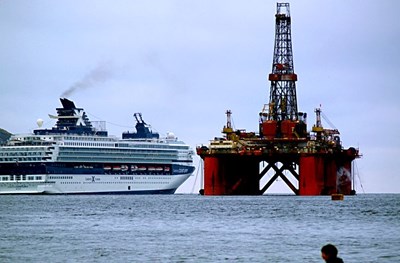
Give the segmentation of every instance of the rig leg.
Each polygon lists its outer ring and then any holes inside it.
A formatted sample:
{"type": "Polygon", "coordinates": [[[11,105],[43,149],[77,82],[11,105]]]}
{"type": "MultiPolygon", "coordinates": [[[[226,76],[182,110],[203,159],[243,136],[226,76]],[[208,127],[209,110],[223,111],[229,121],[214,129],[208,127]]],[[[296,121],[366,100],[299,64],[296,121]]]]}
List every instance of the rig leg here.
{"type": "Polygon", "coordinates": [[[249,158],[234,156],[208,156],[204,158],[204,195],[260,195],[259,184],[259,162],[253,158],[249,158]]]}
{"type": "Polygon", "coordinates": [[[299,195],[319,195],[324,193],[325,190],[327,193],[333,191],[333,189],[330,189],[328,185],[324,186],[324,158],[316,156],[304,156],[300,157],[299,176],[299,195]]]}
{"type": "Polygon", "coordinates": [[[351,165],[352,159],[335,156],[330,157],[330,158],[312,155],[314,156],[304,156],[300,157],[300,166],[299,189],[300,195],[329,195],[338,193],[348,195],[352,194],[351,183],[351,165]]]}

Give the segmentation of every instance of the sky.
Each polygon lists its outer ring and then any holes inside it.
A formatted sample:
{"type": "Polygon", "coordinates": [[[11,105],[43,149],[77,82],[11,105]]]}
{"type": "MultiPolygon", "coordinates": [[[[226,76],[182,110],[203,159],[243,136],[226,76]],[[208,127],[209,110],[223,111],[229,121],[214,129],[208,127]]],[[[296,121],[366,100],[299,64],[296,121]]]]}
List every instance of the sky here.
{"type": "MultiPolygon", "coordinates": [[[[209,0],[155,0],[151,1],[119,0],[112,1],[90,0],[75,1],[61,0],[0,0],[0,127],[14,133],[28,133],[35,129],[37,119],[43,119],[45,128],[51,128],[56,123],[47,116],[56,113],[55,108],[60,107],[59,97],[67,97],[84,109],[92,121],[106,121],[109,133],[118,136],[124,131],[134,129],[133,113],[141,112],[145,121],[162,135],[171,132],[194,148],[199,145],[207,145],[212,138],[221,136],[221,130],[226,122],[225,110],[231,109],[234,128],[258,131],[258,114],[269,100],[270,84],[267,79],[272,67],[276,2],[263,0],[238,1],[234,0],[213,1],[209,0]]],[[[314,108],[321,106],[323,112],[341,133],[343,147],[358,147],[363,156],[356,161],[356,190],[360,193],[400,193],[400,94],[397,77],[400,73],[400,23],[398,19],[399,1],[343,0],[307,1],[289,1],[292,20],[292,40],[295,72],[299,76],[296,84],[299,111],[308,113],[308,130],[315,122],[314,108]]],[[[183,193],[198,192],[201,173],[196,172],[176,192],[183,193]]],[[[291,193],[290,189],[278,180],[266,193],[291,193]]],[[[196,155],[195,166],[199,167],[199,159],[196,155]]]]}

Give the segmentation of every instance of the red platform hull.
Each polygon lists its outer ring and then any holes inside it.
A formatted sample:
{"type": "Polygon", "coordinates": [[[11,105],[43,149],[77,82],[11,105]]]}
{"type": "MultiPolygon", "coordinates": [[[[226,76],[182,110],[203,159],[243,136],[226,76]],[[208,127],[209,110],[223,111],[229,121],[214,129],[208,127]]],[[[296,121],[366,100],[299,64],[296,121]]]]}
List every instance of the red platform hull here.
{"type": "Polygon", "coordinates": [[[346,195],[353,194],[351,180],[352,176],[351,171],[351,163],[354,159],[356,155],[349,155],[345,152],[333,155],[310,154],[278,156],[262,156],[222,155],[208,155],[202,156],[204,163],[204,195],[260,195],[267,191],[270,185],[279,177],[289,184],[290,184],[283,172],[288,170],[278,167],[275,163],[286,164],[286,167],[297,167],[297,170],[289,169],[289,171],[298,181],[298,187],[289,185],[296,194],[301,195],[327,195],[339,193],[346,195]],[[262,160],[270,164],[268,169],[276,173],[265,187],[260,188],[260,181],[267,171],[261,171],[259,165],[262,160]]]}

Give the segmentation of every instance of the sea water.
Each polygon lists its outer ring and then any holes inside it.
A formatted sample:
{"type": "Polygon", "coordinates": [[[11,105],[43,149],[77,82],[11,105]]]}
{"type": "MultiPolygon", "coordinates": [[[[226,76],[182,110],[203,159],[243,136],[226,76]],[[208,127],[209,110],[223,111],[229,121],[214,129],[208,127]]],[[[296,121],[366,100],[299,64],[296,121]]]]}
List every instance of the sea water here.
{"type": "Polygon", "coordinates": [[[345,196],[344,201],[332,201],[329,196],[306,197],[273,195],[255,196],[207,196],[177,194],[173,195],[34,195],[0,196],[0,262],[323,262],[320,256],[320,248],[327,243],[335,244],[339,250],[339,255],[346,262],[400,262],[400,194],[362,194],[355,196],[345,196]]]}

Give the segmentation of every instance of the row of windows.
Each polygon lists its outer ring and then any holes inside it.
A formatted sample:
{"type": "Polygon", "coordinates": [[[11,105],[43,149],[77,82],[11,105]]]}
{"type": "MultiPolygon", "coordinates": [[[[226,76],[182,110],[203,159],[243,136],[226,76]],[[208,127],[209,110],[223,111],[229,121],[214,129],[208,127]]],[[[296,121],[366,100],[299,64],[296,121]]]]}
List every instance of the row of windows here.
{"type": "Polygon", "coordinates": [[[176,149],[174,150],[181,149],[186,149],[190,148],[186,145],[173,145],[157,143],[151,144],[133,144],[123,143],[122,143],[115,144],[115,147],[125,147],[144,148],[153,148],[172,149],[176,149]]]}
{"type": "Polygon", "coordinates": [[[1,181],[24,181],[28,180],[29,181],[38,180],[42,180],[42,176],[35,176],[17,175],[10,175],[8,176],[1,176],[1,181]]]}
{"type": "Polygon", "coordinates": [[[60,151],[59,155],[76,155],[97,156],[137,156],[141,157],[150,156],[163,156],[174,157],[178,156],[174,153],[162,152],[138,152],[134,151],[130,152],[111,152],[103,151],[99,150],[101,151],[86,152],[88,151],[60,151]]]}
{"type": "Polygon", "coordinates": [[[145,148],[171,148],[167,145],[151,144],[138,144],[118,143],[103,143],[83,142],[64,142],[64,145],[75,146],[96,146],[115,147],[126,147],[145,148]]]}
{"type": "MultiPolygon", "coordinates": [[[[163,156],[149,156],[147,157],[133,156],[90,156],[74,155],[76,156],[58,156],[57,159],[58,161],[77,162],[90,162],[113,163],[117,163],[115,162],[124,163],[133,163],[144,162],[156,164],[157,163],[170,163],[176,161],[182,162],[183,161],[175,158],[170,158],[163,156]]],[[[15,159],[11,159],[11,161],[15,161],[15,159]]],[[[52,157],[48,157],[49,159],[52,157]]]]}
{"type": "Polygon", "coordinates": [[[27,136],[25,137],[16,137],[13,139],[20,141],[37,141],[48,140],[52,140],[55,138],[51,137],[43,137],[31,136],[27,136]]]}
{"type": "Polygon", "coordinates": [[[36,152],[38,151],[34,152],[24,151],[25,152],[21,151],[13,151],[15,152],[10,152],[8,153],[4,152],[0,152],[0,156],[35,156],[40,155],[38,156],[44,155],[44,152],[36,152]]]}
{"type": "Polygon", "coordinates": [[[105,137],[81,137],[83,136],[77,137],[71,136],[67,136],[63,138],[66,140],[75,140],[75,141],[79,140],[83,141],[81,140],[99,141],[113,141],[109,138],[105,137]]]}
{"type": "MultiPolygon", "coordinates": [[[[1,177],[1,181],[26,181],[26,179],[30,181],[38,180],[42,180],[42,176],[27,176],[27,178],[24,174],[23,176],[18,175],[14,176],[12,174],[9,178],[9,176],[3,176],[1,177]]],[[[167,184],[170,182],[157,181],[159,182],[150,181],[142,182],[144,181],[141,181],[137,182],[83,182],[85,184],[94,184],[92,183],[101,184],[124,184],[128,183],[137,184],[167,184]]],[[[60,184],[82,184],[82,182],[64,182],[60,182],[60,184]]],[[[50,177],[50,179],[60,179],[62,178],[58,178],[50,177]]],[[[128,180],[128,178],[122,178],[120,179],[124,179],[128,180]]],[[[153,178],[156,179],[163,179],[161,178],[153,178]]],[[[133,176],[132,178],[129,180],[133,180],[133,176]]]]}
{"type": "Polygon", "coordinates": [[[0,154],[8,152],[34,152],[43,151],[50,148],[50,147],[16,147],[3,147],[1,148],[0,149],[0,154]]]}
{"type": "Polygon", "coordinates": [[[123,180],[134,180],[135,177],[131,176],[121,176],[120,179],[123,180]]]}
{"type": "Polygon", "coordinates": [[[40,157],[19,157],[15,158],[0,158],[0,162],[12,162],[19,161],[23,162],[28,161],[40,161],[43,159],[40,157]]]}
{"type": "Polygon", "coordinates": [[[174,154],[178,151],[175,150],[167,149],[159,149],[153,150],[143,149],[137,148],[139,149],[131,149],[111,148],[91,148],[71,147],[60,147],[60,151],[65,152],[95,152],[110,153],[114,154],[115,153],[161,153],[167,153],[174,154]]]}
{"type": "MultiPolygon", "coordinates": [[[[134,162],[146,160],[147,161],[149,160],[145,158],[138,158],[120,157],[114,156],[116,157],[106,157],[108,156],[102,157],[84,157],[80,156],[70,157],[62,157],[62,156],[57,158],[58,161],[69,161],[69,162],[73,161],[78,162],[76,161],[86,162],[84,161],[91,162],[112,162],[116,161],[125,162],[134,162]]],[[[154,161],[161,162],[167,162],[167,163],[171,161],[171,159],[170,159],[150,158],[154,161]]]]}
{"type": "Polygon", "coordinates": [[[13,139],[17,141],[40,141],[40,137],[14,137],[13,139]]]}
{"type": "MultiPolygon", "coordinates": [[[[139,176],[139,178],[132,176],[120,176],[120,180],[136,180],[141,178],[139,176]]],[[[148,179],[159,180],[167,180],[165,179],[169,180],[169,177],[151,177],[148,179]]]]}
{"type": "Polygon", "coordinates": [[[149,181],[151,182],[135,182],[135,184],[169,184],[169,182],[153,182],[149,181]]]}
{"type": "Polygon", "coordinates": [[[113,147],[120,147],[139,148],[143,148],[147,149],[151,148],[168,149],[174,150],[185,149],[189,149],[189,146],[185,145],[172,145],[156,143],[154,144],[138,144],[118,143],[103,143],[83,142],[64,142],[64,145],[73,146],[92,146],[113,147]]]}
{"type": "Polygon", "coordinates": [[[71,176],[50,176],[49,179],[73,179],[73,177],[71,176]]]}
{"type": "Polygon", "coordinates": [[[105,171],[105,174],[108,175],[131,175],[129,174],[136,175],[171,175],[171,173],[169,172],[143,172],[131,171],[133,172],[126,171],[122,172],[114,171],[105,171]]]}
{"type": "Polygon", "coordinates": [[[71,146],[85,146],[102,147],[114,147],[114,144],[108,143],[89,143],[73,142],[65,142],[64,145],[71,146]]]}
{"type": "MultiPolygon", "coordinates": [[[[95,184],[93,183],[98,184],[124,184],[128,183],[137,184],[169,184],[169,182],[129,182],[123,181],[125,182],[83,182],[83,184],[95,184]]],[[[61,182],[61,184],[66,184],[69,182],[61,182]]],[[[79,182],[80,184],[82,183],[80,182],[79,182]]]]}

